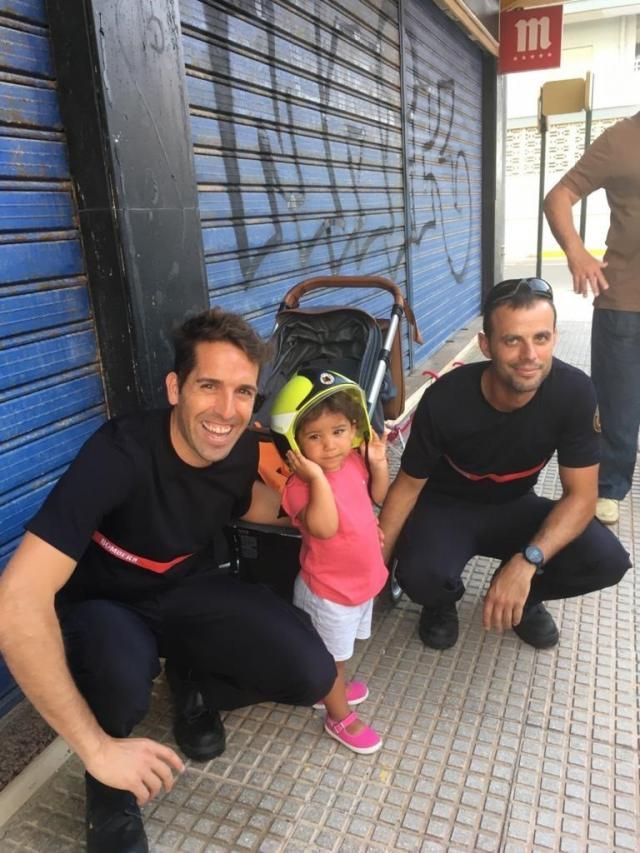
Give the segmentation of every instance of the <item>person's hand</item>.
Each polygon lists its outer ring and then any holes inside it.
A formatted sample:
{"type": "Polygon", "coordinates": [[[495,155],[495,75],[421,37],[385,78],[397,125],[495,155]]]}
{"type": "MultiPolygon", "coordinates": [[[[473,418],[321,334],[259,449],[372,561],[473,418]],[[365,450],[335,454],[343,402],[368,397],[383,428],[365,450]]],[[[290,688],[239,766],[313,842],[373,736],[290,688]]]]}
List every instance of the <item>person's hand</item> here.
{"type": "Polygon", "coordinates": [[[484,602],[483,613],[483,627],[487,630],[503,631],[519,624],[522,618],[524,605],[530,592],[531,580],[535,572],[535,567],[526,561],[520,554],[516,554],[501,569],[492,581],[484,602]]]}
{"type": "Polygon", "coordinates": [[[379,522],[376,518],[378,536],[380,548],[384,555],[384,538],[385,540],[384,532],[380,526],[379,522]]]}
{"type": "Polygon", "coordinates": [[[309,483],[324,476],[324,471],[318,464],[305,457],[303,454],[298,451],[289,450],[287,453],[287,461],[292,471],[300,477],[304,482],[309,483]]]}
{"type": "Polygon", "coordinates": [[[606,267],[607,263],[600,261],[589,253],[584,247],[580,246],[567,255],[568,265],[572,275],[574,292],[586,298],[589,294],[589,289],[597,296],[608,289],[609,285],[602,270],[606,267]]]}
{"type": "Polygon", "coordinates": [[[386,429],[380,437],[374,430],[371,430],[370,438],[367,446],[364,441],[360,446],[360,452],[364,459],[368,457],[369,464],[372,468],[380,466],[387,466],[387,458],[386,451],[388,431],[386,429]]]}
{"type": "Polygon", "coordinates": [[[105,785],[118,789],[130,791],[135,797],[139,806],[143,806],[160,793],[162,789],[170,791],[174,783],[173,770],[179,773],[184,770],[184,763],[172,749],[147,738],[114,738],[107,736],[100,750],[84,763],[88,772],[105,785]]]}

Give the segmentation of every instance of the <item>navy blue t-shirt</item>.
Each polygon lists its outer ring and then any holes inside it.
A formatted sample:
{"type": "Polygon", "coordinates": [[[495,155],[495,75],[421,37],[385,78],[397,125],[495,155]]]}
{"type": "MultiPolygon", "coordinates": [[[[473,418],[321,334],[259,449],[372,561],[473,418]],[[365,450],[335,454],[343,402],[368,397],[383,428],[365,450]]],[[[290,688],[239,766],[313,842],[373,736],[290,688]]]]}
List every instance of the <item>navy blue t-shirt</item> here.
{"type": "Polygon", "coordinates": [[[534,396],[525,406],[511,412],[499,412],[486,401],[481,390],[481,377],[489,362],[479,362],[459,367],[447,373],[426,390],[416,410],[409,439],[401,461],[402,470],[414,478],[429,478],[424,492],[432,491],[473,502],[503,503],[523,495],[534,486],[543,467],[557,450],[559,465],[571,468],[589,467],[599,462],[599,436],[596,425],[597,403],[592,381],[581,371],[554,357],[551,371],[534,396]]]}
{"type": "Polygon", "coordinates": [[[170,410],[157,410],[109,420],[90,437],[26,528],[79,563],[59,595],[59,601],[81,600],[98,597],[127,603],[147,598],[184,577],[210,568],[219,561],[224,525],[247,512],[251,501],[251,489],[257,473],[258,447],[255,434],[246,431],[225,459],[202,468],[190,466],[179,458],[170,442],[169,423],[170,410]],[[91,539],[96,530],[122,550],[162,565],[185,555],[193,555],[164,571],[153,571],[111,555],[91,539]]]}

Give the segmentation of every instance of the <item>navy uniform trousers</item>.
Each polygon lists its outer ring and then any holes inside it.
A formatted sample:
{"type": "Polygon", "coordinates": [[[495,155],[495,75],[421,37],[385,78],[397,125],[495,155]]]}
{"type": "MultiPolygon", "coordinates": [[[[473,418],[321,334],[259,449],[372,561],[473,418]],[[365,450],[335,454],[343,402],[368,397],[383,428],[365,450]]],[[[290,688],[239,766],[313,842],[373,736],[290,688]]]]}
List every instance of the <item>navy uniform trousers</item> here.
{"type": "Polygon", "coordinates": [[[197,684],[209,709],[227,710],[267,701],[309,706],[329,693],[336,676],[335,664],[312,625],[308,616],[263,586],[247,583],[233,577],[205,573],[185,580],[151,600],[128,605],[99,598],[63,606],[59,612],[68,664],[78,687],[104,730],[113,736],[124,738],[147,713],[153,680],[160,674],[159,657],[171,657],[197,684]]]}
{"type": "MultiPolygon", "coordinates": [[[[475,556],[481,555],[506,561],[530,543],[554,505],[554,501],[539,496],[532,491],[509,503],[493,504],[471,503],[436,493],[425,487],[399,538],[396,550],[398,579],[404,590],[413,601],[429,608],[435,608],[458,601],[465,591],[461,577],[467,562],[475,556]]],[[[542,572],[533,577],[528,604],[536,604],[546,600],[561,599],[585,594],[617,584],[630,566],[629,555],[611,531],[594,518],[580,535],[545,564],[542,572]]]]}

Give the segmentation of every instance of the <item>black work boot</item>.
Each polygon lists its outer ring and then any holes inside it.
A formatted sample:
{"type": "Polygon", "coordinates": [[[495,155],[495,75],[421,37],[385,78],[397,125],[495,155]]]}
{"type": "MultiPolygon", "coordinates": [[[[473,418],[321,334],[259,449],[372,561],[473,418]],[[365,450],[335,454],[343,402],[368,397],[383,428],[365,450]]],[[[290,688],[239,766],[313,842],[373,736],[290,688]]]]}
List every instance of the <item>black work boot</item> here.
{"type": "Polygon", "coordinates": [[[134,795],[130,792],[112,788],[104,785],[86,772],[85,777],[86,799],[86,848],[89,853],[148,853],[149,849],[139,808],[134,795]]]}
{"type": "Polygon", "coordinates": [[[457,641],[459,629],[457,611],[455,603],[451,603],[434,608],[423,607],[420,617],[418,630],[420,638],[425,646],[438,650],[444,650],[454,646],[457,641]]]}
{"type": "Polygon", "coordinates": [[[519,624],[513,627],[514,632],[524,642],[538,649],[546,649],[555,646],[559,641],[559,633],[553,618],[541,603],[536,605],[525,606],[522,618],[519,624]]]}
{"type": "Polygon", "coordinates": [[[222,754],[226,745],[224,727],[218,710],[209,710],[204,702],[197,683],[182,674],[175,665],[168,660],[164,669],[172,695],[174,710],[174,719],[173,732],[177,745],[186,756],[196,761],[208,761],[222,754]]]}

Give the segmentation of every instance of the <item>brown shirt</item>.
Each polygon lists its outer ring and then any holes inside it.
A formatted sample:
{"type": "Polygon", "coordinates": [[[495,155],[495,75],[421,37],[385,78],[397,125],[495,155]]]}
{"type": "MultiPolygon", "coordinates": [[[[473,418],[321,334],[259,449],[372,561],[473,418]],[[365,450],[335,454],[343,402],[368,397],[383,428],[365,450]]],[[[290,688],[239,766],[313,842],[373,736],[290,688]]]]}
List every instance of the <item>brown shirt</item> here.
{"type": "Polygon", "coordinates": [[[607,248],[604,259],[609,264],[603,271],[611,288],[595,299],[594,304],[597,308],[619,310],[640,311],[640,111],[633,116],[623,119],[606,130],[594,141],[574,167],[565,174],[560,181],[581,198],[600,188],[605,189],[610,210],[610,225],[606,240],[607,248]]]}

